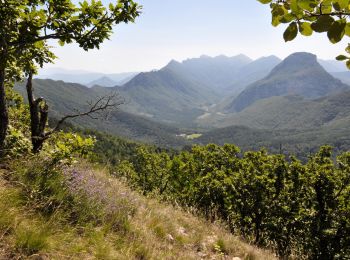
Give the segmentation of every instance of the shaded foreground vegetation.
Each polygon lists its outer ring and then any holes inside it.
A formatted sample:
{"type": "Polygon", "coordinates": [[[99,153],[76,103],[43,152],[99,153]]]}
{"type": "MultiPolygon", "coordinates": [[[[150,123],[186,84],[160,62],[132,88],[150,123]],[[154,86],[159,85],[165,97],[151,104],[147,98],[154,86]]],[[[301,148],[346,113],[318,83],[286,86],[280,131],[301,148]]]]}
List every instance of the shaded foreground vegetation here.
{"type": "Polygon", "coordinates": [[[137,194],[120,181],[108,175],[105,170],[80,161],[71,166],[54,163],[46,157],[29,157],[24,160],[8,162],[6,169],[0,170],[0,259],[15,259],[31,257],[37,259],[200,259],[217,259],[239,257],[243,259],[274,259],[273,255],[248,245],[226,231],[218,224],[211,224],[184,211],[177,207],[169,206],[137,194]]]}
{"type": "Polygon", "coordinates": [[[209,220],[222,219],[228,225],[232,232],[239,234],[260,246],[273,248],[281,257],[292,256],[305,257],[309,259],[344,259],[350,256],[350,153],[346,152],[338,156],[335,162],[332,158],[332,149],[327,146],[323,147],[304,164],[292,157],[287,159],[282,155],[272,155],[263,150],[241,154],[239,149],[233,145],[216,146],[212,144],[205,146],[195,146],[189,151],[185,151],[172,156],[165,152],[157,152],[147,147],[139,147],[136,154],[128,160],[124,161],[116,167],[115,174],[121,176],[125,176],[130,183],[145,194],[157,194],[163,198],[180,204],[186,207],[194,207],[209,220]]]}

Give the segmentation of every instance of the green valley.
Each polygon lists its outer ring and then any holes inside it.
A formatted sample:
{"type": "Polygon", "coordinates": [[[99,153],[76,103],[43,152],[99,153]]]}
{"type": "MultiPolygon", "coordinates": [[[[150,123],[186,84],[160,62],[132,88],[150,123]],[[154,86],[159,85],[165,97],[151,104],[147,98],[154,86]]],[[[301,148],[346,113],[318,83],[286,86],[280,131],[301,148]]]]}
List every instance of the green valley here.
{"type": "Polygon", "coordinates": [[[330,47],[312,34],[323,33],[333,45],[350,36],[350,2],[342,0],[305,0],[209,1],[83,0],[79,1],[67,0],[7,0],[0,3],[0,259],[47,260],[51,259],[152,260],[235,260],[310,259],[331,260],[350,259],[350,43],[340,55],[337,45],[330,47]],[[282,37],[276,38],[266,17],[271,15],[271,25],[285,27],[282,37]],[[313,36],[304,41],[301,36],[313,36]]]}

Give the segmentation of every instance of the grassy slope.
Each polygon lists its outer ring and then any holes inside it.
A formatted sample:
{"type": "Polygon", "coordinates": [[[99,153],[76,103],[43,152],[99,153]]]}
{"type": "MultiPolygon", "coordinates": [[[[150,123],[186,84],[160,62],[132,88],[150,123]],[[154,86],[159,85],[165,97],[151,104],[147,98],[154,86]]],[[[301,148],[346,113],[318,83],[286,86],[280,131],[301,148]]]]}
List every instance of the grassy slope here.
{"type": "MultiPolygon", "coordinates": [[[[103,226],[86,226],[70,225],[65,222],[59,221],[59,217],[53,214],[48,218],[41,215],[32,205],[28,204],[21,194],[23,188],[21,184],[8,182],[4,178],[4,174],[10,172],[0,169],[0,259],[21,258],[32,257],[31,259],[163,259],[232,259],[232,257],[240,257],[244,259],[274,259],[274,255],[248,245],[241,241],[236,237],[230,234],[217,224],[209,223],[184,211],[141,196],[133,192],[120,181],[114,178],[108,177],[103,170],[93,170],[100,182],[106,182],[113,193],[114,199],[122,203],[121,208],[127,208],[125,204],[132,206],[134,211],[129,218],[129,227],[122,232],[110,231],[103,226]],[[123,200],[118,200],[118,197],[123,197],[123,200]]],[[[81,171],[91,171],[91,166],[80,166],[81,171]]]]}

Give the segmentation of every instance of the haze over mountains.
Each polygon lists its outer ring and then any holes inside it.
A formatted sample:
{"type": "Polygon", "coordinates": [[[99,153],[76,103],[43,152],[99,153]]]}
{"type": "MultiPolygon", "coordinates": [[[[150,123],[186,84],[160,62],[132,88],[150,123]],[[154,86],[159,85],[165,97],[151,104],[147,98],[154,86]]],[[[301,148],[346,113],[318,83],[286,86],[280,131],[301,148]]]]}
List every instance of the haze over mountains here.
{"type": "MultiPolygon", "coordinates": [[[[83,79],[91,88],[82,85],[66,83],[62,81],[35,80],[36,93],[47,98],[54,115],[58,116],[69,113],[72,108],[84,109],[86,105],[85,101],[116,91],[125,99],[126,103],[120,107],[119,112],[112,114],[110,121],[96,122],[82,118],[78,120],[80,125],[101,130],[139,140],[177,147],[190,143],[183,134],[200,133],[201,137],[190,142],[228,142],[237,143],[244,147],[252,148],[251,145],[258,144],[276,147],[279,141],[288,144],[298,143],[298,140],[303,140],[303,145],[312,149],[323,142],[338,143],[337,147],[350,145],[346,132],[350,125],[350,109],[349,105],[350,87],[331,75],[340,74],[341,66],[333,61],[317,61],[316,56],[308,53],[294,53],[282,61],[274,56],[268,56],[253,61],[245,55],[238,55],[233,57],[219,56],[215,57],[203,56],[181,62],[172,61],[160,70],[140,73],[134,76],[125,83],[113,86],[115,81],[109,76],[92,79],[91,75],[83,79]]],[[[17,87],[23,92],[23,88],[17,87]]]]}
{"type": "Polygon", "coordinates": [[[246,87],[244,91],[237,96],[228,107],[228,111],[235,111],[239,112],[253,103],[258,100],[275,96],[298,95],[310,99],[321,97],[333,93],[340,92],[346,90],[348,86],[331,76],[317,61],[316,56],[308,53],[296,53],[291,55],[274,68],[268,76],[246,87]]]}
{"type": "Polygon", "coordinates": [[[124,84],[134,76],[139,73],[135,72],[118,73],[110,74],[106,74],[102,73],[85,71],[81,70],[70,70],[59,68],[48,68],[46,69],[42,69],[39,74],[36,78],[44,79],[61,80],[68,83],[76,83],[84,85],[91,87],[95,85],[106,87],[110,87],[124,84]]]}

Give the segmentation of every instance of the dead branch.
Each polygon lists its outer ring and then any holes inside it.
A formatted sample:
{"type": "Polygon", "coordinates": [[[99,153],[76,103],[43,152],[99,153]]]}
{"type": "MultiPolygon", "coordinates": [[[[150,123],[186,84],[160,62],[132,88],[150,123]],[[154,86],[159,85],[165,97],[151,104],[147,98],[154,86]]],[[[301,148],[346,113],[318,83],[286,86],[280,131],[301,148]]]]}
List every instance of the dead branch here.
{"type": "Polygon", "coordinates": [[[90,107],[87,111],[81,112],[79,111],[75,114],[66,115],[61,118],[53,129],[45,134],[45,138],[51,135],[55,132],[59,130],[60,127],[66,120],[75,118],[80,117],[87,116],[90,118],[95,120],[100,118],[103,117],[103,113],[107,113],[106,114],[105,118],[107,118],[109,113],[110,112],[121,105],[125,102],[123,98],[121,98],[119,94],[115,92],[111,93],[111,94],[96,98],[98,99],[94,101],[95,102],[91,101],[87,102],[90,107]]]}

